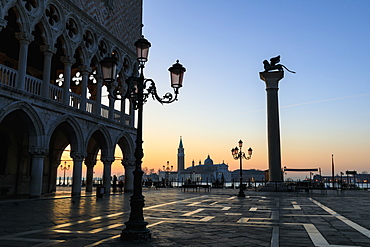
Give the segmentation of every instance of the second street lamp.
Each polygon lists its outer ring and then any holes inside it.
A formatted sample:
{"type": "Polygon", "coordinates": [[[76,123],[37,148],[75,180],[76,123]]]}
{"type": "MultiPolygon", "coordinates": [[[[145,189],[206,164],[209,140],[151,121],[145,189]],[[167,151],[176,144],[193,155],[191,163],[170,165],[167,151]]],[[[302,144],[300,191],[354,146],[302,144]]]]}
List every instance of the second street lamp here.
{"type": "Polygon", "coordinates": [[[114,99],[123,100],[127,97],[137,110],[137,130],[136,145],[134,155],[135,159],[134,182],[133,195],[131,196],[130,203],[131,210],[129,220],[125,222],[126,228],[122,230],[121,237],[122,240],[145,240],[151,238],[150,230],[146,227],[148,223],[144,221],[143,211],[145,198],[142,194],[142,180],[143,172],[141,166],[143,155],[143,106],[150,94],[152,95],[153,99],[158,101],[163,104],[168,104],[176,101],[179,93],[179,89],[182,85],[183,77],[186,70],[178,61],[168,69],[170,73],[171,82],[171,86],[174,90],[175,97],[171,93],[167,93],[162,97],[158,96],[155,82],[151,79],[146,79],[143,72],[145,64],[148,60],[149,49],[151,46],[150,42],[142,36],[135,44],[137,55],[137,60],[139,63],[140,74],[138,77],[134,76],[129,77],[126,81],[128,88],[125,94],[118,90],[118,85],[116,81],[116,73],[110,70],[115,70],[117,63],[115,59],[105,58],[101,62],[102,72],[104,80],[107,84],[109,95],[114,99]]]}
{"type": "Polygon", "coordinates": [[[241,139],[238,143],[240,148],[236,147],[231,150],[232,155],[235,160],[240,160],[240,186],[239,184],[240,189],[238,195],[238,197],[245,197],[244,190],[243,192],[242,185],[242,181],[243,183],[242,176],[242,160],[243,158],[247,160],[251,159],[252,151],[252,150],[250,147],[248,150],[248,155],[247,157],[243,151],[242,153],[242,147],[243,143],[241,139]]]}

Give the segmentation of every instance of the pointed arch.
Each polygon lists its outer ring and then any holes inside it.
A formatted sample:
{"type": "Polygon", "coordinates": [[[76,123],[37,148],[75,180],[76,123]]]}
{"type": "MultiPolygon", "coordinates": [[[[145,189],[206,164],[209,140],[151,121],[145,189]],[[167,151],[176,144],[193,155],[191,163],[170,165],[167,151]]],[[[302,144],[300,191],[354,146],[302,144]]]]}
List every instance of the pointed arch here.
{"type": "Polygon", "coordinates": [[[0,122],[2,122],[6,116],[13,112],[18,111],[24,112],[28,117],[29,119],[29,123],[31,123],[26,126],[29,128],[30,146],[31,145],[39,147],[45,147],[45,138],[44,140],[45,132],[43,125],[44,126],[42,122],[40,117],[36,111],[29,103],[17,101],[10,104],[1,111],[0,116],[0,122]]]}

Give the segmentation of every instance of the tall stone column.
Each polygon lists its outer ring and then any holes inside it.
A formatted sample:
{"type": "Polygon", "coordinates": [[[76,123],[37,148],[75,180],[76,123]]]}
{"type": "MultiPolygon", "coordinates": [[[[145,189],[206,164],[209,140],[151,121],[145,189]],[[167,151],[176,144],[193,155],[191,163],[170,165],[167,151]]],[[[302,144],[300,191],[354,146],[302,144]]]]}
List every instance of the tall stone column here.
{"type": "Polygon", "coordinates": [[[43,148],[35,147],[30,147],[29,150],[30,155],[31,153],[32,159],[31,173],[30,192],[29,191],[31,199],[32,198],[36,198],[40,197],[42,192],[43,172],[44,159],[47,154],[47,150],[43,148]]]}
{"type": "Polygon", "coordinates": [[[279,115],[278,90],[278,84],[280,80],[284,77],[284,71],[277,71],[275,72],[260,72],[260,79],[266,83],[267,99],[267,112],[268,146],[269,168],[269,182],[282,182],[281,169],[281,157],[280,138],[279,115]]]}
{"type": "Polygon", "coordinates": [[[96,160],[93,160],[89,161],[85,160],[85,164],[87,169],[86,174],[86,192],[92,192],[93,190],[93,171],[94,167],[96,164],[96,160]]]}
{"type": "Polygon", "coordinates": [[[18,89],[23,90],[25,89],[25,80],[27,67],[28,49],[29,44],[34,40],[34,36],[30,34],[27,34],[23,32],[18,32],[20,33],[16,33],[16,38],[19,40],[20,44],[18,67],[17,84],[16,86],[18,89]]]}
{"type": "Polygon", "coordinates": [[[76,60],[73,57],[65,56],[61,58],[62,63],[63,61],[64,67],[64,72],[63,91],[63,104],[69,106],[70,96],[70,91],[71,73],[71,68],[73,64],[74,64],[76,60]]]}
{"type": "Polygon", "coordinates": [[[134,177],[133,172],[135,169],[135,159],[123,159],[122,162],[123,167],[124,165],[125,171],[125,181],[124,192],[133,192],[134,182],[134,177]]]}
{"type": "Polygon", "coordinates": [[[101,108],[102,104],[101,103],[102,93],[103,79],[101,75],[96,75],[97,85],[96,99],[95,108],[95,113],[97,116],[101,116],[101,108]]]}
{"type": "Polygon", "coordinates": [[[72,191],[72,196],[79,196],[81,195],[82,175],[82,163],[86,156],[86,155],[87,154],[83,153],[72,152],[71,155],[70,155],[73,160],[73,172],[72,191]]]}
{"type": "Polygon", "coordinates": [[[49,45],[44,45],[40,47],[44,55],[43,75],[43,80],[41,90],[41,95],[45,98],[50,98],[49,87],[50,83],[51,67],[52,58],[53,54],[55,54],[57,50],[56,48],[49,45]]]}
{"type": "Polygon", "coordinates": [[[111,166],[115,159],[114,157],[102,157],[101,161],[102,161],[104,165],[103,172],[103,185],[105,188],[105,193],[103,194],[110,194],[111,182],[111,166]]]}

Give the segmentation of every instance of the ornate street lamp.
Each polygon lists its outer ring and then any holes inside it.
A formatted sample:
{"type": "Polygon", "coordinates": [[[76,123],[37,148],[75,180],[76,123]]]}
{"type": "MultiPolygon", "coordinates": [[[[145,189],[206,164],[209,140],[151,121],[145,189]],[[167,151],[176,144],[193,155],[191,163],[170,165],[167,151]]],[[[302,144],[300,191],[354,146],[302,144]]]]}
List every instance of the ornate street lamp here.
{"type": "Polygon", "coordinates": [[[170,167],[169,162],[168,160],[167,162],[167,168],[164,164],[163,166],[163,170],[165,173],[165,186],[169,186],[170,185],[169,182],[169,176],[172,170],[173,170],[173,166],[171,165],[170,167]]]}
{"type": "Polygon", "coordinates": [[[240,189],[238,195],[238,197],[245,197],[245,195],[242,188],[242,160],[243,158],[247,160],[251,159],[252,152],[252,148],[249,148],[248,151],[248,155],[247,157],[243,151],[242,153],[242,148],[243,142],[240,140],[238,143],[240,148],[236,147],[231,150],[232,155],[235,160],[240,160],[240,189]]]}
{"type": "Polygon", "coordinates": [[[116,72],[111,71],[116,69],[116,61],[106,57],[101,63],[103,79],[107,84],[109,94],[113,99],[122,100],[128,97],[137,111],[137,134],[135,151],[134,155],[135,159],[134,182],[133,195],[131,196],[130,203],[131,210],[129,220],[125,222],[126,228],[122,230],[121,237],[122,240],[145,240],[151,238],[150,230],[146,227],[148,223],[144,221],[143,211],[145,198],[142,194],[142,180],[143,172],[141,166],[143,155],[143,147],[142,149],[143,139],[142,135],[143,127],[143,106],[150,94],[151,94],[154,100],[158,100],[162,104],[168,104],[176,101],[179,93],[179,89],[182,85],[183,77],[186,70],[178,61],[168,69],[170,73],[171,83],[175,96],[170,93],[166,93],[163,97],[158,96],[155,82],[151,79],[146,79],[143,72],[145,64],[148,60],[149,49],[151,46],[150,42],[142,36],[135,44],[137,55],[137,59],[140,65],[140,73],[139,77],[133,76],[129,77],[126,81],[128,88],[127,92],[123,96],[121,91],[117,90],[118,85],[116,81],[116,72]]]}
{"type": "Polygon", "coordinates": [[[66,175],[66,171],[69,170],[70,166],[69,164],[67,167],[66,162],[65,160],[64,164],[64,168],[62,164],[61,166],[61,170],[64,171],[63,186],[67,185],[66,184],[65,181],[66,175]]]}

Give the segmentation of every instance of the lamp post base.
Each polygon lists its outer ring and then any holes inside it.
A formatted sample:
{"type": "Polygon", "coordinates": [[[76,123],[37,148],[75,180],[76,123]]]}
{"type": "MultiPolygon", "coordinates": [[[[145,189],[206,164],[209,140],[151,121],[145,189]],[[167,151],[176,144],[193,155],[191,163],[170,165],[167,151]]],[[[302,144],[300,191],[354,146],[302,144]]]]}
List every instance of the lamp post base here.
{"type": "Polygon", "coordinates": [[[141,230],[136,230],[130,229],[132,230],[125,228],[127,229],[122,230],[121,236],[121,240],[126,241],[132,241],[143,240],[147,240],[151,238],[151,233],[149,229],[145,228],[141,230]]]}
{"type": "Polygon", "coordinates": [[[243,190],[240,190],[238,194],[238,198],[239,197],[245,198],[245,195],[243,190]]]}

